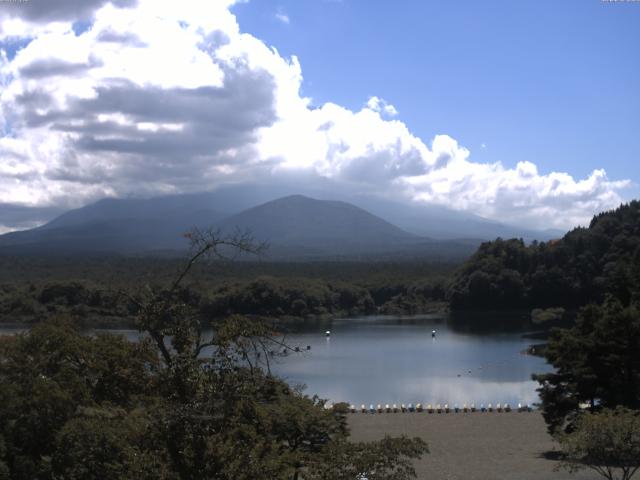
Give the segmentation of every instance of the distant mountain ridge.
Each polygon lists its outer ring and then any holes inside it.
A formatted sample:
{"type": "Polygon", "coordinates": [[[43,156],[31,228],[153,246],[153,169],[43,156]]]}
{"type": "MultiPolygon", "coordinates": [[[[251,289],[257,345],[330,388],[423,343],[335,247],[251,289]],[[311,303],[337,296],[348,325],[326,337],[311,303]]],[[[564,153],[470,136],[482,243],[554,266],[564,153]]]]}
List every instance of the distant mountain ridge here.
{"type": "Polygon", "coordinates": [[[497,221],[484,218],[477,215],[435,205],[405,204],[383,199],[361,196],[350,199],[350,202],[380,217],[391,221],[395,225],[409,232],[422,236],[426,236],[438,240],[456,239],[493,240],[498,237],[507,238],[522,238],[526,241],[538,240],[542,241],[561,237],[565,232],[557,229],[535,230],[502,223],[497,221]]]}
{"type": "MultiPolygon", "coordinates": [[[[250,231],[257,240],[270,243],[269,254],[272,259],[311,259],[361,257],[399,258],[425,256],[442,259],[461,258],[470,255],[484,237],[463,236],[464,230],[453,228],[459,239],[443,241],[440,234],[435,241],[427,235],[445,221],[447,210],[436,210],[440,219],[431,210],[420,216],[421,210],[414,207],[397,216],[407,224],[406,217],[415,218],[414,224],[425,223],[424,228],[409,231],[398,226],[391,216],[401,208],[390,202],[360,198],[359,207],[350,202],[334,200],[321,200],[298,194],[272,199],[270,189],[254,189],[244,186],[205,193],[170,196],[147,199],[107,199],[64,213],[43,226],[25,231],[13,232],[0,236],[0,254],[72,254],[76,253],[139,254],[182,252],[188,244],[183,235],[194,227],[216,227],[228,233],[238,229],[250,231]],[[374,211],[361,207],[370,203],[374,211]],[[429,212],[436,221],[429,221],[429,212]],[[375,214],[381,210],[385,216],[375,214]]],[[[464,221],[454,219],[459,227],[464,221]]]]}
{"type": "Polygon", "coordinates": [[[292,195],[265,203],[232,216],[217,223],[224,231],[237,227],[250,229],[256,237],[269,241],[274,240],[284,244],[314,241],[316,239],[331,239],[358,238],[365,242],[385,241],[400,241],[415,240],[417,236],[404,231],[392,224],[360,208],[345,202],[312,199],[301,195],[292,195]]]}
{"type": "Polygon", "coordinates": [[[148,199],[121,199],[105,198],[85,207],[68,211],[38,228],[48,230],[90,223],[129,219],[142,220],[164,220],[169,219],[187,227],[206,219],[219,220],[226,215],[208,206],[206,195],[200,194],[160,197],[148,199]]]}

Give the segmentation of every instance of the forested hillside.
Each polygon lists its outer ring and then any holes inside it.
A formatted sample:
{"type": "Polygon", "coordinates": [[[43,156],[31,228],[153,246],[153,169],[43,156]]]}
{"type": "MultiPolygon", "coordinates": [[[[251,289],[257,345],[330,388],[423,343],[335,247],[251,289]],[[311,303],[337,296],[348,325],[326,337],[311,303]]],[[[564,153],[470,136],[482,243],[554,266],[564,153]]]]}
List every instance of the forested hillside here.
{"type": "MultiPolygon", "coordinates": [[[[447,279],[454,267],[448,264],[410,263],[286,263],[212,262],[195,268],[190,281],[185,283],[181,299],[207,317],[224,317],[235,313],[275,318],[320,319],[378,313],[394,314],[427,312],[444,308],[447,279]]],[[[114,258],[88,259],[84,262],[44,259],[0,259],[0,323],[32,323],[60,315],[70,316],[81,326],[108,327],[132,325],[135,307],[127,298],[126,293],[143,289],[146,284],[151,290],[171,278],[179,264],[178,260],[140,258],[136,259],[114,258]]]]}
{"type": "MultiPolygon", "coordinates": [[[[246,480],[258,478],[324,480],[328,478],[357,478],[359,472],[374,472],[378,478],[417,478],[410,461],[429,451],[421,438],[389,437],[373,442],[348,442],[349,432],[346,421],[347,403],[327,408],[325,400],[308,396],[270,373],[270,359],[301,351],[299,346],[291,345],[265,322],[236,315],[223,319],[201,317],[196,295],[182,284],[196,262],[209,253],[216,255],[220,246],[234,246],[250,254],[260,248],[244,242],[243,237],[223,239],[210,235],[195,239],[193,254],[167,285],[122,294],[131,305],[136,327],[147,335],[138,342],[129,342],[123,336],[100,333],[84,335],[72,317],[42,318],[43,322],[21,335],[0,335],[0,479],[30,480],[173,479],[223,479],[246,480]]],[[[70,288],[50,287],[39,292],[40,302],[80,302],[88,293],[80,284],[70,288]]]]}
{"type": "Polygon", "coordinates": [[[568,233],[561,239],[527,245],[521,240],[515,239],[483,243],[476,253],[459,269],[449,287],[447,294],[452,309],[505,309],[557,307],[576,308],[589,303],[600,303],[609,295],[617,299],[625,306],[640,299],[640,202],[633,201],[615,210],[599,214],[593,218],[588,228],[577,228],[568,233]]]}

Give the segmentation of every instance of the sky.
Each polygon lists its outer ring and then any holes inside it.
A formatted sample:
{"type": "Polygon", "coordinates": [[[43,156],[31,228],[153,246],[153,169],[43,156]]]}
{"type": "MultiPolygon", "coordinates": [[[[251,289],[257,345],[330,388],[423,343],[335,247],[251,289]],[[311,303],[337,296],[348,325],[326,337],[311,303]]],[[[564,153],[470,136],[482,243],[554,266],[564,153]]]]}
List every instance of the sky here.
{"type": "Polygon", "coordinates": [[[440,205],[531,228],[565,228],[587,223],[593,214],[640,196],[640,119],[640,2],[591,0],[382,1],[372,0],[180,0],[32,0],[0,3],[0,232],[36,226],[62,211],[108,197],[149,196],[210,190],[225,184],[260,183],[296,184],[329,182],[339,190],[377,195],[407,203],[440,205]]]}

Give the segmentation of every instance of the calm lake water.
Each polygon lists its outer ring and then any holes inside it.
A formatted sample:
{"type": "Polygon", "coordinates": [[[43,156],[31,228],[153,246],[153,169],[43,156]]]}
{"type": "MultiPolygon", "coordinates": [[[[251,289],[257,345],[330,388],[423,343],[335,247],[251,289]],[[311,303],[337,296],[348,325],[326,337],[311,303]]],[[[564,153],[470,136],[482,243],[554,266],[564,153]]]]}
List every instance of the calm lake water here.
{"type": "MultiPolygon", "coordinates": [[[[494,403],[533,403],[538,401],[537,384],[531,380],[531,374],[547,372],[552,369],[543,359],[521,353],[535,341],[522,338],[522,333],[466,333],[455,330],[440,316],[420,316],[416,317],[369,317],[334,320],[331,326],[331,337],[325,337],[323,328],[310,332],[287,336],[287,344],[302,346],[304,352],[277,359],[272,365],[272,370],[291,384],[305,384],[307,394],[316,394],[333,402],[344,401],[356,404],[415,403],[483,404],[494,403]],[[432,339],[432,330],[436,330],[436,337],[432,339]],[[304,350],[308,344],[312,347],[310,351],[304,350]]],[[[131,339],[138,338],[138,332],[130,330],[112,330],[131,339]]],[[[13,333],[20,328],[0,328],[0,333],[13,333]]]]}
{"type": "Polygon", "coordinates": [[[315,393],[334,402],[344,401],[356,404],[415,403],[483,404],[492,403],[532,403],[538,401],[537,382],[531,381],[531,374],[547,372],[552,369],[543,359],[521,353],[535,341],[522,338],[522,333],[499,334],[491,333],[473,334],[456,332],[437,316],[408,317],[410,318],[371,317],[333,321],[330,338],[326,338],[322,332],[308,333],[289,337],[290,342],[312,347],[310,352],[280,360],[273,370],[290,383],[305,383],[309,394],[315,393]],[[436,337],[432,339],[432,330],[436,330],[436,337]]]}

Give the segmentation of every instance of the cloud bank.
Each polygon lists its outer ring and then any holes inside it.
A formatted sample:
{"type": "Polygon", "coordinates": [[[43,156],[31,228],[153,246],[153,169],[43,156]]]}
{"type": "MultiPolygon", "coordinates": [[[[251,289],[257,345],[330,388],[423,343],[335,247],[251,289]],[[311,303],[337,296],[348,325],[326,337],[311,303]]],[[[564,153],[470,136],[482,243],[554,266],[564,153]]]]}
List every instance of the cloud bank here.
{"type": "Polygon", "coordinates": [[[437,204],[527,226],[567,228],[587,221],[594,212],[617,206],[622,200],[620,193],[630,182],[609,180],[604,170],[597,170],[584,180],[559,172],[541,174],[532,162],[521,162],[514,168],[472,161],[469,151],[448,135],[438,135],[426,142],[412,134],[393,105],[378,97],[364,98],[361,110],[353,111],[333,103],[314,105],[312,99],[301,96],[302,70],[297,57],[286,58],[251,34],[243,33],[230,9],[234,1],[168,0],[59,0],[47,2],[6,3],[0,14],[0,231],[37,223],[37,214],[78,206],[106,196],[151,195],[209,190],[226,183],[306,178],[328,179],[347,190],[379,194],[401,201],[437,204]],[[33,209],[19,222],[15,213],[33,209]]]}

